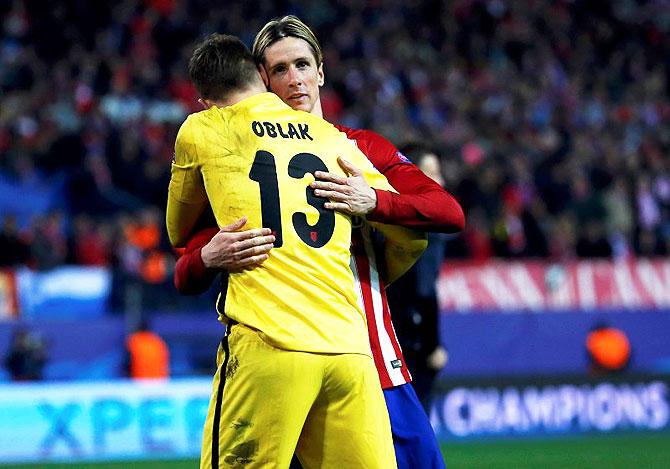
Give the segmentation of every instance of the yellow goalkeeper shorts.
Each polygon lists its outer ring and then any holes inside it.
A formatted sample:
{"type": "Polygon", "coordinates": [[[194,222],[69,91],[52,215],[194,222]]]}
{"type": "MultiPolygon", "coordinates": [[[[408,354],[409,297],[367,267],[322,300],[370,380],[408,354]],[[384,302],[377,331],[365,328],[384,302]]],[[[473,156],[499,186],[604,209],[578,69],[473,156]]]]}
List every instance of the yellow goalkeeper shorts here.
{"type": "Polygon", "coordinates": [[[236,323],[219,347],[211,400],[205,426],[200,468],[288,468],[295,451],[304,468],[346,468],[387,469],[396,467],[395,457],[388,414],[376,370],[371,357],[358,354],[322,354],[282,350],[271,346],[261,339],[256,331],[236,323]]]}

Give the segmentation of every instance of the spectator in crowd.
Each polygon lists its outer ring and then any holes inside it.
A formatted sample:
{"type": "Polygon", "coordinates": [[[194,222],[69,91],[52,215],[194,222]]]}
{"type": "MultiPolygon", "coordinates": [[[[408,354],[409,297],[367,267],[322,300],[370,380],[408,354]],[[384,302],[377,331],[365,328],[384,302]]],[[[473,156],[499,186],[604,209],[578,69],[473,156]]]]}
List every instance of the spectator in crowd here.
{"type": "Polygon", "coordinates": [[[172,309],[183,302],[174,291],[170,279],[174,266],[174,257],[167,245],[166,234],[160,227],[161,218],[158,211],[149,206],[135,213],[123,215],[119,217],[114,238],[113,280],[114,284],[112,301],[114,309],[137,313],[143,310],[172,309]]]}
{"type": "Polygon", "coordinates": [[[47,361],[47,352],[45,343],[40,336],[24,328],[20,328],[14,334],[10,349],[4,361],[5,367],[14,381],[29,381],[42,380],[44,367],[47,361]]]}
{"type": "Polygon", "coordinates": [[[111,264],[112,244],[112,235],[110,225],[102,223],[96,224],[88,215],[82,214],[74,218],[74,227],[69,248],[73,263],[86,266],[107,266],[111,264]]]}
{"type": "Polygon", "coordinates": [[[0,233],[0,268],[5,267],[10,267],[26,263],[29,259],[29,241],[24,238],[18,229],[16,217],[12,215],[6,215],[2,221],[2,227],[0,233]]]}
{"type": "Polygon", "coordinates": [[[128,336],[126,343],[127,357],[127,373],[130,378],[135,379],[167,379],[170,375],[170,356],[169,349],[165,341],[156,333],[150,330],[147,320],[142,320],[136,330],[128,336]]]}
{"type": "Polygon", "coordinates": [[[38,270],[49,270],[65,263],[67,252],[67,243],[65,233],[63,214],[60,212],[52,212],[46,215],[38,217],[35,223],[32,240],[30,246],[31,262],[31,266],[38,270]]]}
{"type": "MultiPolygon", "coordinates": [[[[388,292],[389,305],[396,325],[396,331],[408,368],[412,373],[413,385],[417,394],[427,412],[433,382],[437,372],[445,366],[448,357],[446,349],[439,343],[438,305],[436,290],[436,283],[440,268],[445,256],[445,240],[448,235],[441,233],[427,233],[428,247],[422,256],[406,274],[389,287],[388,292]]],[[[416,143],[400,146],[400,151],[428,176],[440,185],[444,184],[439,157],[426,146],[416,143]]]]}

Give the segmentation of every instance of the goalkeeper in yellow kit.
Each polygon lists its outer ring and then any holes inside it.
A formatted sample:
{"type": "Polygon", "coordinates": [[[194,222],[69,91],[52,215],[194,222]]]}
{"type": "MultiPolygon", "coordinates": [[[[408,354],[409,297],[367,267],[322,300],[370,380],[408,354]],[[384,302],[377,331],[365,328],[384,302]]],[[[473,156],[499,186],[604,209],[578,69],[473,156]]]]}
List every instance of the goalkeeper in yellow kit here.
{"type": "MultiPolygon", "coordinates": [[[[267,93],[250,51],[235,37],[213,34],[194,51],[188,70],[207,110],[188,116],[177,136],[168,200],[167,227],[173,245],[184,244],[203,211],[210,204],[220,227],[247,215],[249,226],[260,228],[256,233],[275,243],[270,258],[255,269],[229,273],[217,305],[221,319],[229,330],[220,347],[211,403],[206,423],[200,467],[287,467],[295,450],[304,467],[392,468],[395,461],[388,416],[369,347],[365,317],[357,303],[350,261],[351,218],[324,208],[325,199],[316,197],[309,185],[316,170],[342,173],[336,158],[342,156],[361,169],[370,186],[392,191],[386,180],[338,129],[312,114],[292,110],[274,94],[267,93]],[[271,230],[267,236],[260,227],[271,230]]],[[[426,242],[409,234],[407,248],[416,257],[426,242]]]]}

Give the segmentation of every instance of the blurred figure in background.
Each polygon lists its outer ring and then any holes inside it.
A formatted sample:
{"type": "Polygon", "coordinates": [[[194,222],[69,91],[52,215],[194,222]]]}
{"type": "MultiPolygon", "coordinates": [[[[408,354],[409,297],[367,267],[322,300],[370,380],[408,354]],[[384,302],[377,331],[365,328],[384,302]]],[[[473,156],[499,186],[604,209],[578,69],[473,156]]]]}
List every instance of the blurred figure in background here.
{"type": "Polygon", "coordinates": [[[15,216],[11,215],[6,215],[2,221],[2,226],[0,229],[0,267],[5,267],[18,265],[27,262],[29,258],[29,243],[20,232],[17,225],[17,220],[15,216]]]}
{"type": "Polygon", "coordinates": [[[600,322],[593,327],[587,336],[586,341],[586,350],[588,355],[591,374],[597,376],[624,371],[630,362],[631,352],[631,348],[630,343],[625,333],[619,329],[602,322],[600,322]]]}
{"type": "Polygon", "coordinates": [[[165,341],[157,334],[150,330],[147,320],[142,320],[135,332],[131,333],[126,342],[127,354],[127,372],[129,377],[133,379],[165,379],[169,377],[170,371],[169,363],[170,359],[169,349],[165,341]]]}
{"type": "Polygon", "coordinates": [[[173,309],[180,303],[176,295],[171,295],[172,291],[170,279],[174,265],[174,259],[159,223],[160,217],[159,213],[154,207],[146,207],[136,213],[120,217],[114,237],[114,245],[115,256],[113,265],[114,269],[115,295],[113,302],[114,308],[129,313],[136,314],[142,310],[173,309]]]}
{"type": "Polygon", "coordinates": [[[67,240],[65,234],[63,213],[56,211],[36,218],[32,241],[30,246],[31,262],[31,267],[40,271],[44,271],[52,269],[64,264],[67,256],[67,240]]]}
{"type": "Polygon", "coordinates": [[[73,231],[69,241],[69,256],[71,262],[78,265],[91,266],[107,266],[111,264],[112,250],[112,228],[110,224],[97,223],[89,216],[82,214],[74,218],[73,231]]]}
{"type": "Polygon", "coordinates": [[[28,329],[21,328],[16,331],[13,337],[10,349],[4,361],[5,367],[14,381],[30,381],[43,379],[43,370],[47,360],[47,356],[46,345],[40,336],[32,333],[28,329]]]}
{"type": "MultiPolygon", "coordinates": [[[[441,233],[427,233],[429,244],[423,255],[408,272],[391,286],[388,291],[389,302],[396,328],[398,339],[403,350],[408,367],[412,374],[414,388],[424,408],[428,411],[430,395],[434,379],[438,371],[444,367],[448,358],[446,349],[439,343],[438,306],[436,291],[436,282],[445,254],[445,242],[448,235],[441,233]]],[[[444,184],[439,157],[426,146],[416,143],[411,143],[400,147],[401,153],[414,162],[421,171],[440,185],[444,184]]]]}

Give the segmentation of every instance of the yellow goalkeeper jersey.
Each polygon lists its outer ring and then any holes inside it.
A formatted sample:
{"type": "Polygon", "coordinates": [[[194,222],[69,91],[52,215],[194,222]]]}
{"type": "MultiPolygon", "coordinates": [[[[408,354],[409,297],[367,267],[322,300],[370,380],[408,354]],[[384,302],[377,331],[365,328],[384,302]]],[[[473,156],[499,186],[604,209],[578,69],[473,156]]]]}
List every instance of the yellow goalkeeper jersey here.
{"type": "Polygon", "coordinates": [[[167,226],[172,244],[179,246],[185,242],[201,212],[210,203],[220,227],[229,224],[243,216],[248,216],[247,228],[271,227],[276,237],[275,245],[267,261],[252,270],[228,274],[227,291],[222,292],[219,311],[226,317],[258,330],[264,340],[274,346],[291,350],[327,353],[370,353],[364,314],[358,305],[350,262],[351,218],[322,207],[326,200],[315,196],[309,185],[314,179],[313,174],[317,169],[344,175],[336,159],[341,156],[361,169],[367,182],[374,188],[393,190],[386,180],[346,136],[321,118],[305,112],[294,111],[272,93],[262,93],[225,108],[214,107],[189,116],[178,132],[168,200],[167,226]]]}

